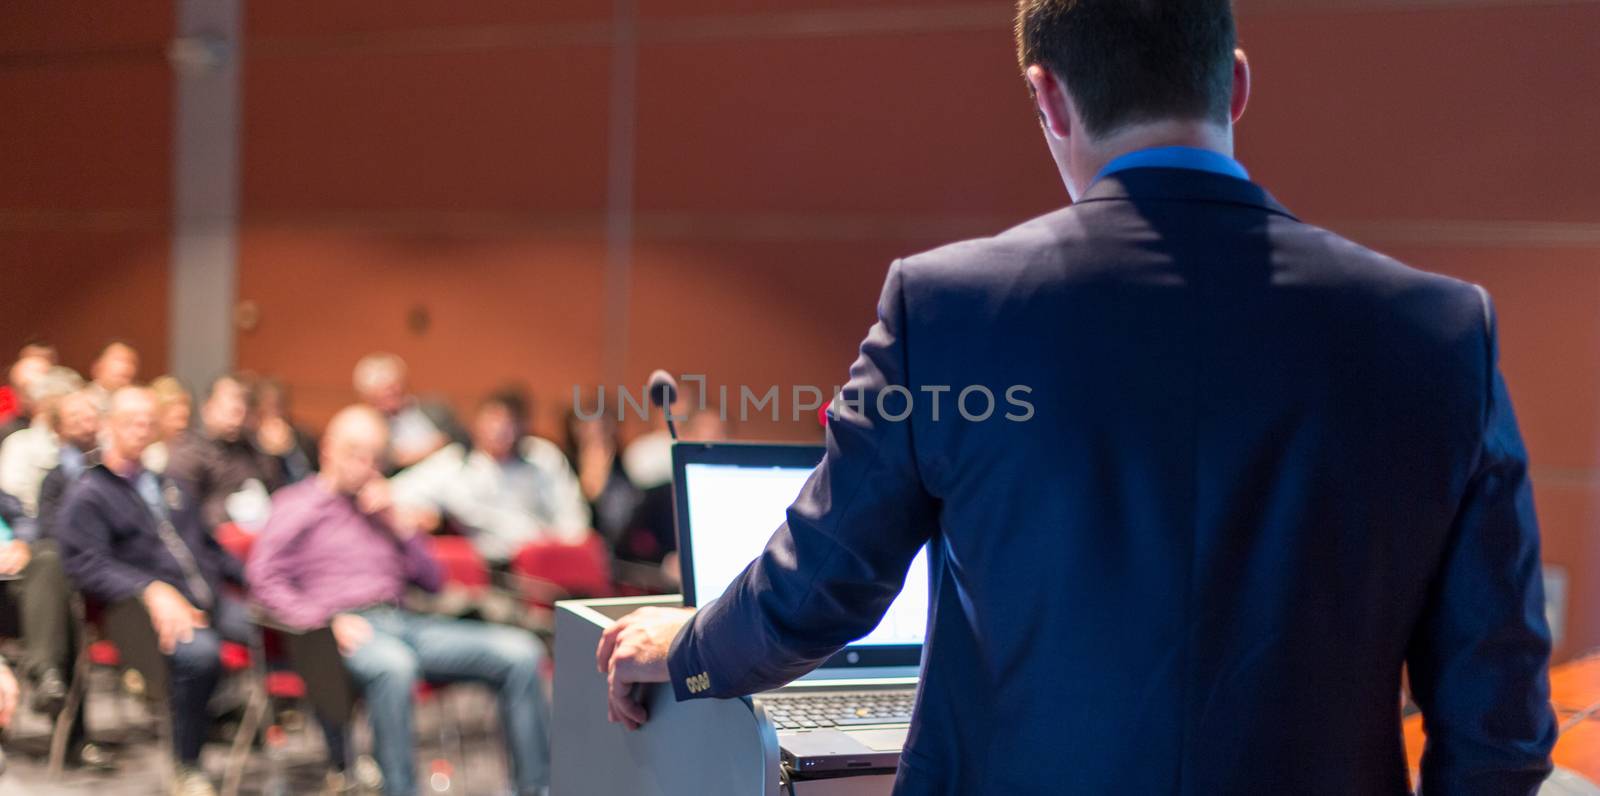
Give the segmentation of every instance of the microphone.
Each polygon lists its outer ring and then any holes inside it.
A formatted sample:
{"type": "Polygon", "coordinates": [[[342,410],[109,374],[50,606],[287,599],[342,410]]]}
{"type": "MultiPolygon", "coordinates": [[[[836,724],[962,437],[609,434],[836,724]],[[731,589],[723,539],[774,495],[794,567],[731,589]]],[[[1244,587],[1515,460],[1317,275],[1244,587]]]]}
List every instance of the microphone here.
{"type": "Polygon", "coordinates": [[[663,410],[671,437],[676,443],[678,436],[671,412],[671,406],[677,400],[678,392],[677,382],[672,375],[665,370],[658,369],[651,374],[648,381],[647,390],[652,405],[663,410]]]}

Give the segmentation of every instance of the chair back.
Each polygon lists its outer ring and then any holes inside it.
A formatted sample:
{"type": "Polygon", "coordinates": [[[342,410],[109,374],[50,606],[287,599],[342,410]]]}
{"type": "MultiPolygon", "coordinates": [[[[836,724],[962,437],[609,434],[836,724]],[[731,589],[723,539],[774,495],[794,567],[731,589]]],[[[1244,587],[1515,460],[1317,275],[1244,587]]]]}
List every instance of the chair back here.
{"type": "Polygon", "coordinates": [[[488,588],[491,582],[490,572],[487,564],[468,538],[460,536],[429,535],[427,539],[431,553],[443,568],[445,584],[463,587],[470,591],[476,591],[488,588]]]}
{"type": "Polygon", "coordinates": [[[598,534],[590,533],[581,543],[569,544],[539,542],[528,545],[518,552],[511,565],[512,572],[520,577],[534,579],[555,585],[570,598],[592,598],[614,596],[611,556],[604,541],[598,534]]]}

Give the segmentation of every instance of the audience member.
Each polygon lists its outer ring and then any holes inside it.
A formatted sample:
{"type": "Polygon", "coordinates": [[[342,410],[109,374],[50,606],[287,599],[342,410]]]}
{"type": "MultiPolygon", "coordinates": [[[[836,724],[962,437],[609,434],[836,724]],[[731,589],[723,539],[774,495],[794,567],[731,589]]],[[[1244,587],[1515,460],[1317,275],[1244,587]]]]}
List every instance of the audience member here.
{"type": "Polygon", "coordinates": [[[279,379],[268,377],[256,381],[257,422],[257,439],[261,449],[282,460],[286,482],[293,483],[315,473],[319,465],[319,455],[315,438],[294,422],[290,412],[290,395],[288,387],[279,379]]]}
{"type": "Polygon", "coordinates": [[[282,461],[258,448],[249,425],[253,408],[250,386],[237,376],[228,375],[214,380],[200,409],[200,427],[183,432],[172,446],[167,471],[176,478],[193,486],[201,506],[200,518],[210,529],[234,520],[257,527],[264,518],[266,495],[284,484],[282,461]],[[236,517],[230,515],[229,499],[243,489],[247,493],[233,504],[252,503],[236,517]]]}
{"type": "Polygon", "coordinates": [[[0,402],[9,405],[8,416],[0,419],[0,443],[14,433],[29,427],[36,409],[31,394],[31,386],[53,366],[52,361],[41,355],[33,354],[19,357],[8,372],[8,383],[5,387],[6,395],[0,398],[0,402]]]}
{"type": "Polygon", "coordinates": [[[685,440],[699,442],[720,442],[728,439],[728,424],[717,407],[708,407],[690,413],[689,417],[680,430],[680,437],[685,440]]]}
{"type": "Polygon", "coordinates": [[[97,449],[101,424],[100,417],[93,395],[88,390],[80,390],[62,397],[56,404],[53,422],[60,443],[57,466],[47,473],[40,487],[37,516],[38,536],[44,540],[55,536],[55,524],[69,487],[74,484],[86,469],[97,461],[97,449]]]}
{"type": "Polygon", "coordinates": [[[157,422],[159,438],[146,451],[143,457],[143,465],[153,472],[160,473],[164,472],[170,460],[171,448],[189,427],[192,411],[192,399],[188,391],[177,378],[169,375],[164,375],[153,380],[149,385],[157,401],[157,422]]]}
{"type": "Polygon", "coordinates": [[[156,439],[156,400],[148,388],[124,387],[113,393],[107,417],[108,432],[100,463],[88,469],[68,496],[56,534],[68,573],[88,598],[106,604],[138,599],[149,613],[161,649],[169,661],[173,751],[179,766],[176,793],[193,796],[215,792],[197,764],[209,723],[208,703],[221,675],[220,640],[246,641],[250,631],[247,611],[222,591],[225,584],[242,584],[241,565],[218,546],[200,517],[199,504],[187,487],[169,476],[158,476],[142,467],[141,454],[156,439]]]}
{"type": "Polygon", "coordinates": [[[567,454],[569,465],[576,472],[581,490],[590,508],[594,527],[614,549],[624,546],[630,531],[634,526],[634,518],[643,497],[642,493],[629,479],[623,466],[618,426],[613,417],[605,413],[593,418],[580,418],[576,411],[570,410],[566,414],[567,454]]]}
{"type": "Polygon", "coordinates": [[[30,385],[30,397],[34,411],[29,427],[13,434],[0,444],[0,489],[20,499],[29,516],[36,517],[39,492],[44,476],[58,464],[59,443],[52,425],[55,403],[64,396],[81,388],[81,377],[67,367],[52,367],[30,385]]]}
{"type": "MultiPolygon", "coordinates": [[[[34,532],[35,520],[24,513],[19,500],[0,492],[0,575],[8,580],[6,593],[18,608],[22,646],[21,673],[33,683],[32,704],[36,710],[52,716],[60,711],[67,695],[67,674],[71,669],[75,634],[71,611],[71,591],[56,544],[53,540],[37,538],[34,532]]],[[[82,744],[76,743],[73,757],[80,756],[82,744]]]]}
{"type": "Polygon", "coordinates": [[[415,464],[451,442],[451,428],[455,423],[447,408],[434,405],[426,405],[407,392],[407,366],[399,356],[386,353],[375,353],[362,358],[356,365],[353,376],[355,390],[362,401],[379,412],[386,420],[389,433],[389,448],[384,466],[385,472],[392,473],[415,464]]]}
{"type": "Polygon", "coordinates": [[[140,355],[129,343],[115,339],[102,348],[90,368],[91,390],[103,415],[108,410],[112,393],[133,383],[137,376],[140,364],[140,355]]]}
{"type": "Polygon", "coordinates": [[[549,440],[527,434],[526,403],[513,393],[499,393],[484,400],[475,412],[471,427],[471,448],[452,443],[391,479],[396,503],[404,507],[430,510],[452,520],[473,542],[480,554],[493,566],[503,567],[527,544],[538,541],[579,543],[589,534],[590,515],[577,478],[559,448],[549,440]]]}
{"type": "Polygon", "coordinates": [[[539,675],[542,650],[533,636],[512,628],[410,613],[398,607],[409,583],[435,591],[443,576],[415,525],[399,518],[378,467],[388,444],[385,419],[369,407],[345,408],[329,423],[323,443],[321,473],[277,492],[271,517],[255,545],[248,567],[255,600],[279,621],[302,629],[331,625],[348,668],[364,692],[373,732],[375,754],[388,794],[416,794],[413,723],[413,690],[420,679],[479,680],[495,688],[517,792],[536,794],[548,783],[547,709],[539,675]]]}
{"type": "MultiPolygon", "coordinates": [[[[672,441],[663,419],[658,414],[655,429],[634,439],[623,453],[623,467],[632,482],[641,490],[642,496],[634,517],[635,531],[624,549],[618,551],[621,558],[659,563],[662,575],[672,583],[681,582],[673,504],[671,448],[672,441]]],[[[685,408],[680,404],[673,417],[688,416],[676,422],[681,439],[701,442],[715,442],[727,439],[727,427],[716,407],[685,408]]]]}

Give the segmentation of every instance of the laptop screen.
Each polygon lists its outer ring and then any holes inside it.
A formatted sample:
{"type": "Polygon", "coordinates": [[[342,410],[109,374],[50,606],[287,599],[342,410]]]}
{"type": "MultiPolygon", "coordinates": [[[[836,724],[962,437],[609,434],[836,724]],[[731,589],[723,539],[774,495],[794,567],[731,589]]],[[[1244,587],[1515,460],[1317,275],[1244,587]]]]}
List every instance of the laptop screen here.
{"type": "MultiPolygon", "coordinates": [[[[821,458],[823,449],[815,446],[717,445],[679,445],[674,454],[678,480],[678,517],[686,603],[704,607],[720,596],[743,569],[762,553],[773,532],[786,520],[786,513],[821,458]]],[[[925,547],[912,562],[903,588],[878,626],[848,649],[857,652],[839,663],[874,665],[913,663],[926,634],[929,566],[925,547]],[[897,648],[913,653],[892,662],[882,654],[897,648]],[[864,651],[881,653],[866,656],[874,660],[861,660],[864,651]]]]}

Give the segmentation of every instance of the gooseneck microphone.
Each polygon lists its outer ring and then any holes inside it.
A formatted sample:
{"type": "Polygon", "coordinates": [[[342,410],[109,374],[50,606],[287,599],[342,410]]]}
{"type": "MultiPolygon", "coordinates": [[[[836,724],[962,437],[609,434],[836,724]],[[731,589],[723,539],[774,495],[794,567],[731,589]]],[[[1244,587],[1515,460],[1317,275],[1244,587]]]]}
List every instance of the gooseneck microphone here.
{"type": "Polygon", "coordinates": [[[671,438],[675,441],[679,440],[672,415],[671,406],[676,402],[678,394],[678,386],[673,376],[665,370],[658,369],[651,374],[648,381],[647,390],[652,405],[663,410],[671,438]]]}

